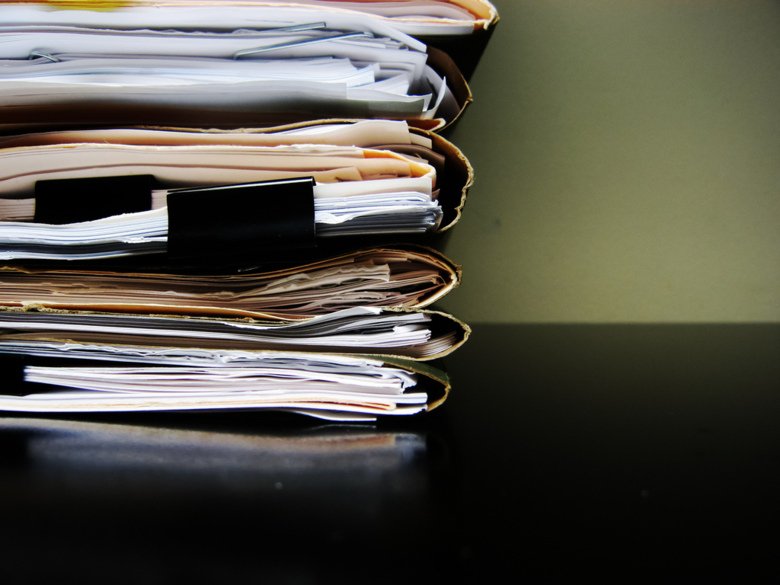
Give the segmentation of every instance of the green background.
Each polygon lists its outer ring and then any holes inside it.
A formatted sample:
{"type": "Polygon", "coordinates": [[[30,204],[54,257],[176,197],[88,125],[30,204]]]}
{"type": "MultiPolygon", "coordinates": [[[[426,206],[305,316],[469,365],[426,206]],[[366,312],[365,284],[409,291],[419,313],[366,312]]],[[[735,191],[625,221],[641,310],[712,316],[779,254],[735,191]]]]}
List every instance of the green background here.
{"type": "Polygon", "coordinates": [[[471,81],[475,100],[449,137],[471,160],[477,174],[462,218],[443,244],[447,254],[464,267],[464,283],[440,305],[468,322],[778,322],[780,313],[780,2],[745,0],[497,0],[501,19],[471,81]]]}

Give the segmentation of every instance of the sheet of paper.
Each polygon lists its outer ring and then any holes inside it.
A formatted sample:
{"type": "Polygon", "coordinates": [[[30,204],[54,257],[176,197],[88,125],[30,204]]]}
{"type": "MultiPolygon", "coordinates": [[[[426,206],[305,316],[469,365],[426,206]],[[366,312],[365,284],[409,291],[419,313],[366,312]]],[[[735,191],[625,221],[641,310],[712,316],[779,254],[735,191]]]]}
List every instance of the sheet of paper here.
{"type": "Polygon", "coordinates": [[[36,180],[45,180],[138,174],[152,174],[166,187],[198,186],[241,183],[293,176],[310,176],[323,183],[401,178],[428,177],[432,189],[436,175],[435,168],[420,159],[413,160],[390,151],[324,144],[263,146],[241,145],[185,145],[171,146],[77,143],[68,143],[0,149],[0,197],[23,197],[33,193],[36,180]]]}
{"type": "Polygon", "coordinates": [[[431,139],[411,132],[407,123],[401,120],[360,120],[353,123],[326,123],[269,131],[248,128],[237,131],[211,129],[194,131],[151,129],[91,129],[68,131],[29,132],[24,134],[0,137],[0,148],[50,144],[99,143],[182,146],[195,144],[265,146],[276,146],[286,144],[325,144],[345,146],[370,147],[381,145],[416,144],[429,148],[433,147],[431,139]]]}

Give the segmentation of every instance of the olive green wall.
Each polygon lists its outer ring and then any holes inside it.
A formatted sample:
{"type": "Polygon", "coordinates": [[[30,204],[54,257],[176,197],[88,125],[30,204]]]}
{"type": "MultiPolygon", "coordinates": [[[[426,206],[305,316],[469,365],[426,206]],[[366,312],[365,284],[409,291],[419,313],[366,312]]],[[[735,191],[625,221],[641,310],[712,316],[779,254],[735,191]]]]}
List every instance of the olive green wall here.
{"type": "Polygon", "coordinates": [[[446,253],[464,266],[464,283],[442,305],[469,322],[746,322],[780,321],[780,2],[767,0],[497,0],[501,20],[471,82],[475,100],[450,137],[472,161],[477,176],[462,219],[446,241],[446,253]]]}

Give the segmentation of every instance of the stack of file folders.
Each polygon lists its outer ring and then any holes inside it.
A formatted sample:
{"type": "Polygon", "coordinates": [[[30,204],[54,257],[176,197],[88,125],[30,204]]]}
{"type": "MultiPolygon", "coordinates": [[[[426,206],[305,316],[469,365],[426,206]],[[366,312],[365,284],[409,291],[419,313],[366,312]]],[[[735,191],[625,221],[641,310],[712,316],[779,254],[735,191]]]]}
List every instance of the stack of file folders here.
{"type": "Polygon", "coordinates": [[[445,401],[451,384],[436,362],[466,342],[470,327],[434,305],[460,283],[461,268],[435,248],[435,237],[458,223],[474,175],[467,158],[445,135],[472,100],[467,82],[499,17],[486,0],[354,2],[311,0],[294,2],[137,0],[130,2],[0,2],[0,351],[7,376],[19,376],[0,396],[0,411],[56,413],[173,410],[282,410],[335,420],[359,421],[429,411],[445,401]]]}

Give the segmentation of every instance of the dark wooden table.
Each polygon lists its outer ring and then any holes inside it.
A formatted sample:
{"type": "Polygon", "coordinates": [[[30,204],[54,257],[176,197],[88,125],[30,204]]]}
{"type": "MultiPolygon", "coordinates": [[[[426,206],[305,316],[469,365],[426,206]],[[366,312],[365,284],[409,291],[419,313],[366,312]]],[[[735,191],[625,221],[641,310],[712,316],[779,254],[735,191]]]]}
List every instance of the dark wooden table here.
{"type": "Polygon", "coordinates": [[[450,400],[430,416],[370,426],[340,426],[269,414],[171,415],[69,418],[0,417],[0,511],[3,521],[0,577],[3,583],[60,581],[115,583],[493,583],[506,570],[514,583],[581,582],[585,577],[624,582],[779,582],[777,523],[780,507],[780,327],[755,325],[518,326],[476,325],[470,342],[445,362],[455,383],[450,400]]]}

